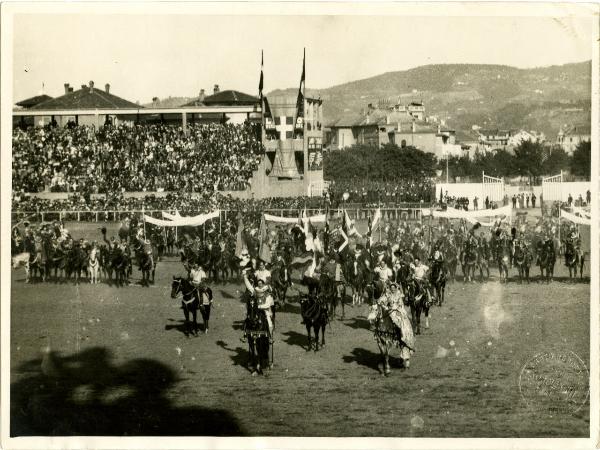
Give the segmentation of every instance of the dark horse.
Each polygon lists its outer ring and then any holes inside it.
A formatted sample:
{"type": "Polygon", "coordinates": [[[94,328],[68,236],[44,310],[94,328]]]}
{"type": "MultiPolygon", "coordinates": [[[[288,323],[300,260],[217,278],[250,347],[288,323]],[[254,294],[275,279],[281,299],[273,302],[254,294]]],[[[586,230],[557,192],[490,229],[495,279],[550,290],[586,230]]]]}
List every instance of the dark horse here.
{"type": "Polygon", "coordinates": [[[155,281],[155,273],[158,257],[158,251],[156,246],[152,245],[150,252],[145,249],[143,245],[136,248],[136,258],[140,269],[142,273],[142,277],[141,284],[147,286],[155,281]]]}
{"type": "Polygon", "coordinates": [[[547,282],[549,283],[553,277],[554,267],[556,260],[556,255],[553,240],[547,240],[541,243],[540,248],[538,254],[538,264],[540,268],[541,278],[544,279],[544,273],[547,282]]]}
{"type": "Polygon", "coordinates": [[[428,302],[427,294],[411,274],[406,281],[405,295],[406,301],[410,308],[411,312],[412,325],[415,330],[415,334],[421,334],[421,314],[425,313],[425,329],[429,328],[429,312],[430,306],[428,302]]]}
{"type": "Polygon", "coordinates": [[[129,256],[123,250],[116,246],[114,246],[110,252],[110,269],[115,275],[115,282],[117,286],[123,286],[127,281],[127,274],[129,266],[129,256]]]}
{"type": "Polygon", "coordinates": [[[67,254],[66,269],[66,275],[68,279],[73,274],[75,283],[79,284],[79,279],[82,273],[85,273],[85,269],[87,265],[87,260],[88,256],[84,249],[80,245],[76,242],[67,254]]]}
{"type": "Polygon", "coordinates": [[[477,266],[478,254],[476,246],[468,241],[465,244],[461,257],[461,265],[463,273],[463,282],[470,282],[474,281],[475,275],[475,271],[477,266]]]}
{"type": "Polygon", "coordinates": [[[188,337],[192,334],[196,336],[198,335],[197,313],[199,306],[199,298],[196,290],[189,280],[181,277],[175,277],[174,275],[171,288],[171,298],[175,299],[180,292],[182,295],[182,307],[185,318],[185,327],[184,334],[188,337]],[[189,317],[190,313],[192,314],[193,322],[194,323],[190,324],[189,317]]]}
{"type": "Polygon", "coordinates": [[[253,376],[263,373],[262,368],[265,367],[271,368],[273,364],[273,360],[269,365],[269,330],[267,318],[264,310],[260,309],[257,298],[246,293],[247,316],[244,322],[244,334],[249,346],[249,357],[248,366],[253,376]]]}
{"type": "Polygon", "coordinates": [[[441,307],[445,299],[446,273],[444,265],[442,261],[433,260],[432,264],[430,278],[430,282],[436,297],[437,303],[441,307]]]}
{"type": "Polygon", "coordinates": [[[500,282],[508,282],[509,273],[508,272],[512,256],[511,247],[511,242],[509,238],[502,238],[497,241],[496,246],[496,258],[498,266],[500,278],[500,282]]]}
{"type": "Polygon", "coordinates": [[[326,326],[329,321],[327,304],[320,293],[312,293],[304,297],[301,301],[301,314],[307,330],[308,338],[308,346],[306,350],[309,351],[313,348],[311,333],[311,328],[314,332],[315,338],[314,352],[319,351],[319,331],[321,331],[322,341],[320,346],[325,347],[325,330],[326,326]]]}
{"type": "Polygon", "coordinates": [[[528,247],[519,245],[515,247],[514,258],[514,263],[518,270],[519,278],[519,283],[522,283],[524,277],[528,284],[529,282],[529,273],[531,265],[532,257],[531,253],[528,247]]]}
{"type": "Polygon", "coordinates": [[[570,279],[577,277],[577,272],[579,271],[580,278],[583,278],[583,271],[585,259],[583,251],[570,240],[567,240],[565,248],[565,264],[569,270],[569,275],[570,279]]]}

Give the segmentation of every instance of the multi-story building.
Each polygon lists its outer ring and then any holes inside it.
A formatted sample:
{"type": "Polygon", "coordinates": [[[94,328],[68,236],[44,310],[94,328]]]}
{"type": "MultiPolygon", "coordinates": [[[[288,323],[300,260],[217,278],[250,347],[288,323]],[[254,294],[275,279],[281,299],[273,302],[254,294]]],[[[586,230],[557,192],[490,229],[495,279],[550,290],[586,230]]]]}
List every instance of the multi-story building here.
{"type": "Polygon", "coordinates": [[[587,124],[585,125],[570,126],[560,130],[557,137],[557,144],[563,148],[568,154],[572,154],[580,142],[591,141],[591,126],[587,124]]]}

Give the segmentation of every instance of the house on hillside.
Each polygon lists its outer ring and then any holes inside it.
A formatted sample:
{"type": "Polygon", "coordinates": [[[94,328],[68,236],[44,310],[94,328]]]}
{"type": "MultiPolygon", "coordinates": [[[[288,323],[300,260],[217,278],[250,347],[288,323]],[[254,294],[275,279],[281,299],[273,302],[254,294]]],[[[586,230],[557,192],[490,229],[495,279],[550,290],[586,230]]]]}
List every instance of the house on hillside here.
{"type": "Polygon", "coordinates": [[[376,121],[372,122],[369,116],[365,117],[359,114],[350,113],[343,116],[341,118],[330,123],[327,127],[329,129],[327,146],[330,151],[341,150],[351,147],[354,145],[369,145],[379,147],[379,123],[376,121]]]}
{"type": "Polygon", "coordinates": [[[455,136],[455,143],[461,146],[462,154],[464,155],[468,155],[470,159],[474,159],[475,155],[484,150],[482,148],[480,151],[480,146],[479,135],[471,132],[456,131],[455,136]]]}
{"type": "Polygon", "coordinates": [[[508,146],[513,148],[519,146],[523,142],[527,141],[536,142],[540,142],[540,143],[545,141],[545,135],[542,133],[538,133],[534,131],[519,130],[519,131],[515,133],[510,136],[508,142],[508,146]]]}
{"type": "Polygon", "coordinates": [[[515,132],[511,130],[487,129],[478,129],[480,146],[485,152],[499,149],[508,150],[509,148],[509,141],[515,132]]]}
{"type": "Polygon", "coordinates": [[[572,154],[580,142],[591,141],[591,126],[587,124],[585,125],[570,126],[560,130],[557,136],[557,144],[563,148],[568,154],[572,154]]]}

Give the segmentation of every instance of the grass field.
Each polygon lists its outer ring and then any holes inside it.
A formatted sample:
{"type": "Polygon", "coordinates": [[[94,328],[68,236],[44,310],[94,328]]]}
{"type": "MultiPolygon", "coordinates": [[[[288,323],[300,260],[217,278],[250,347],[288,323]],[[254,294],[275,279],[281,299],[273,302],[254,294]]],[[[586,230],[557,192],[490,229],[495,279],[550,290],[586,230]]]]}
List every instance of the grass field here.
{"type": "MultiPolygon", "coordinates": [[[[431,327],[418,337],[410,369],[401,369],[399,359],[392,359],[392,376],[381,376],[379,353],[366,319],[367,306],[346,307],[346,320],[336,319],[326,333],[327,346],[320,352],[306,352],[306,331],[301,322],[296,291],[292,291],[291,304],[277,314],[273,369],[264,376],[252,377],[246,367],[247,345],[240,342],[240,324],[246,309],[239,299],[242,284],[213,285],[215,300],[209,334],[187,339],[183,333],[181,305],[169,297],[171,276],[184,271],[174,257],[158,263],[156,285],[146,288],[134,285],[120,289],[106,285],[35,283],[25,285],[23,270],[13,271],[11,291],[11,435],[217,435],[468,437],[586,437],[589,429],[589,402],[575,412],[559,410],[551,397],[545,403],[527,404],[519,392],[519,372],[530,358],[543,351],[575,352],[589,368],[589,281],[568,283],[562,263],[557,264],[558,281],[548,284],[518,285],[513,268],[511,283],[499,284],[495,267],[490,282],[473,284],[453,283],[447,287],[447,304],[432,308],[431,327]]],[[[73,227],[74,236],[100,236],[97,223],[73,227]]],[[[116,227],[109,226],[109,237],[116,227]]]]}

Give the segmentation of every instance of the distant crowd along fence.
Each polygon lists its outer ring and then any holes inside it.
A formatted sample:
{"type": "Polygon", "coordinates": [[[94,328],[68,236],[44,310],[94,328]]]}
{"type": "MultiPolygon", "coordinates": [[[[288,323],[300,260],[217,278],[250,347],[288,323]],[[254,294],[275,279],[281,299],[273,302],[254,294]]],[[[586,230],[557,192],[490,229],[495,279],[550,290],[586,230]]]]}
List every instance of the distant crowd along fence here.
{"type": "MultiPolygon", "coordinates": [[[[173,213],[173,210],[137,210],[105,210],[91,211],[87,210],[35,211],[12,211],[12,218],[13,223],[26,219],[31,222],[73,221],[82,222],[117,222],[131,216],[136,215],[141,218],[141,213],[156,218],[162,218],[162,211],[173,213]]],[[[430,204],[413,204],[394,207],[382,207],[381,211],[383,219],[392,220],[421,220],[421,209],[430,209],[430,204]]],[[[345,209],[352,220],[365,220],[374,215],[377,207],[354,207],[345,209]]],[[[275,209],[271,208],[260,211],[255,210],[246,211],[250,215],[263,212],[281,217],[298,217],[301,210],[296,208],[290,209],[275,209]]],[[[219,220],[223,222],[230,220],[236,220],[240,210],[221,210],[219,220]]],[[[325,209],[306,208],[307,216],[325,213],[325,209]]],[[[329,209],[331,218],[341,217],[343,208],[329,209]]],[[[196,211],[185,215],[193,216],[206,211],[196,211]]]]}

